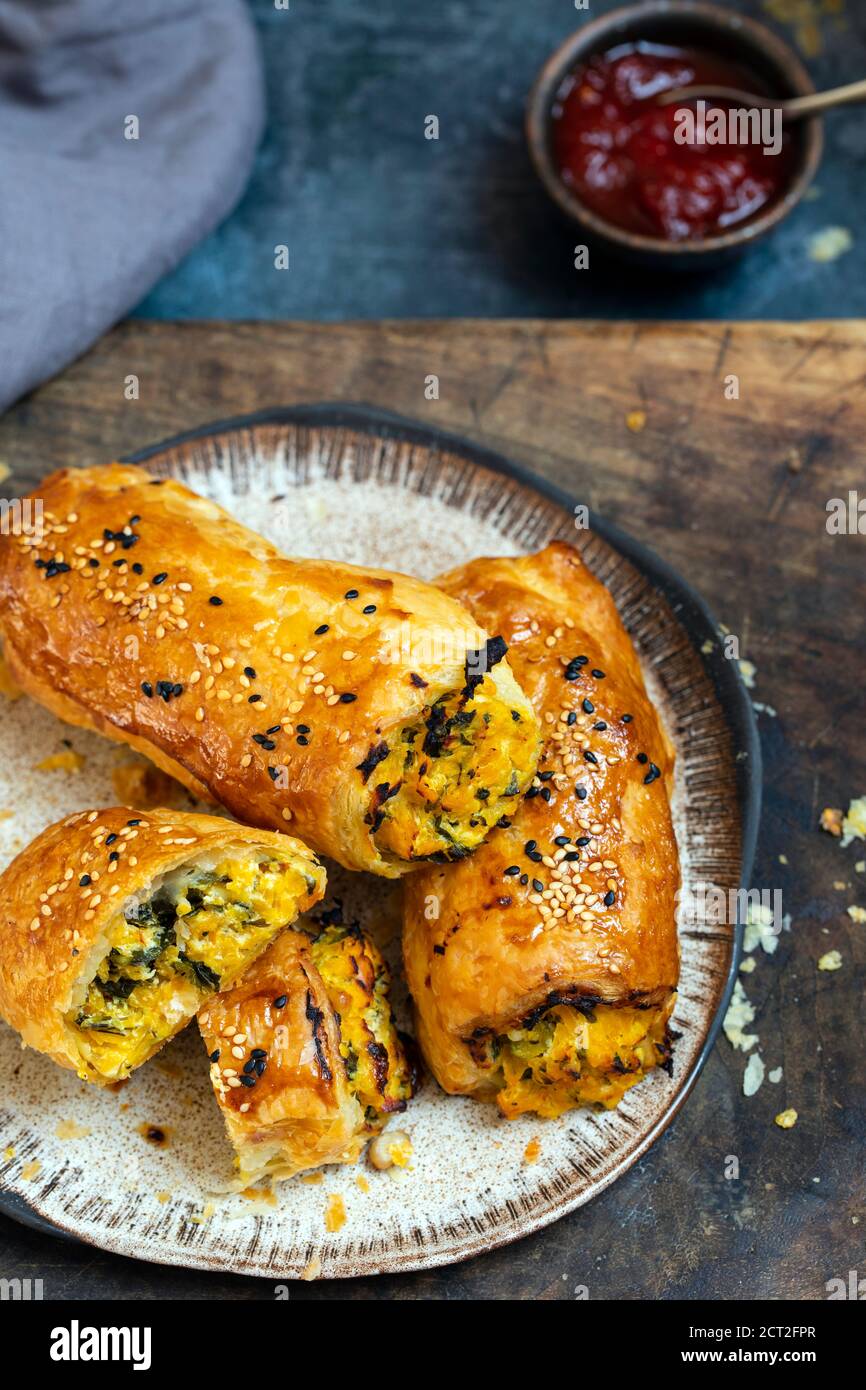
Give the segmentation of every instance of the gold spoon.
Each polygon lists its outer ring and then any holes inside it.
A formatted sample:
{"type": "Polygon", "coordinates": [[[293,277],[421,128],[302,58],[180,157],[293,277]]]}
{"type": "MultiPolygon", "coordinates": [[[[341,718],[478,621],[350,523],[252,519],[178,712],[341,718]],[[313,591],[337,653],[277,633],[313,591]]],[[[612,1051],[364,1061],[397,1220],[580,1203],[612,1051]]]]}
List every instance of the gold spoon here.
{"type": "Polygon", "coordinates": [[[820,93],[815,93],[791,99],[782,99],[751,93],[731,87],[708,85],[697,85],[679,88],[661,94],[657,99],[657,105],[664,106],[705,98],[724,100],[744,108],[768,108],[780,110],[785,120],[798,121],[837,107],[866,101],[866,79],[820,93]]]}

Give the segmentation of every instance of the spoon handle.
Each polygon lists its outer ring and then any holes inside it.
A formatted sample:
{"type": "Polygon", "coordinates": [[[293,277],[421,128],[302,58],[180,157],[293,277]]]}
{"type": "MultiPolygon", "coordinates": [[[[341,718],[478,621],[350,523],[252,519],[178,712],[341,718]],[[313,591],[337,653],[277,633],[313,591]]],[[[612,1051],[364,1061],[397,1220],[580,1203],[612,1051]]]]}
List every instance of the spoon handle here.
{"type": "Polygon", "coordinates": [[[866,101],[866,78],[825,92],[810,94],[781,103],[785,117],[799,119],[844,105],[855,104],[866,101]]]}

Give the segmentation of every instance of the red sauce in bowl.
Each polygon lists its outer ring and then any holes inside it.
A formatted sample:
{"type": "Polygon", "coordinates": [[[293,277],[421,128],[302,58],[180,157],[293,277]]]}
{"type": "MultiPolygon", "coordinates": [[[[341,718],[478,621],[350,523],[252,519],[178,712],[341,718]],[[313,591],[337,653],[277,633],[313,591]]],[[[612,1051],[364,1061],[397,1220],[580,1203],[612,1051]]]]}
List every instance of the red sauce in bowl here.
{"type": "MultiPolygon", "coordinates": [[[[768,91],[755,75],[725,59],[698,51],[641,43],[622,46],[592,58],[569,75],[561,85],[553,109],[553,154],[562,180],[588,208],[607,221],[628,231],[675,242],[722,234],[753,218],[781,195],[791,178],[795,137],[784,131],[779,153],[766,152],[763,143],[679,143],[676,138],[682,104],[660,107],[654,103],[662,92],[697,84],[723,85],[764,94],[768,91]]],[[[706,102],[707,112],[730,109],[730,104],[712,98],[706,102]]]]}

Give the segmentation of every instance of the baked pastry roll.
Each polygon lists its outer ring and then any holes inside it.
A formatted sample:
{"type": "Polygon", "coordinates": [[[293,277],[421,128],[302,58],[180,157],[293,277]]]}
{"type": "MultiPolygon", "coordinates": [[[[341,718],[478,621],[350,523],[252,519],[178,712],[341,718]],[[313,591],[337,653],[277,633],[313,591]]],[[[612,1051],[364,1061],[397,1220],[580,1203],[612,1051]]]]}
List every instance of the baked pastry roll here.
{"type": "Polygon", "coordinates": [[[556,542],[537,554],[517,559],[479,559],[444,577],[442,586],[508,641],[514,670],[544,723],[545,742],[536,779],[509,827],[496,830],[470,861],[425,869],[405,882],[404,954],[423,1055],[445,1091],[495,1100],[507,1117],[530,1111],[550,1117],[587,1102],[611,1107],[654,1066],[670,1064],[668,1021],[674,1004],[679,964],[675,903],[679,882],[678,855],[670,808],[674,753],[659,717],[647,695],[636,654],[609,593],[569,546],[556,542]]]}
{"type": "Polygon", "coordinates": [[[10,669],[25,691],[65,720],[131,745],[194,791],[221,803],[242,823],[292,831],[317,850],[354,869],[396,877],[420,859],[458,857],[473,849],[515,804],[534,772],[540,734],[533,714],[504,657],[505,645],[482,629],[453,598],[416,579],[327,561],[289,559],[216,506],[176,482],[151,478],[140,467],[110,466],[57,472],[38,487],[44,525],[38,532],[0,537],[0,628],[10,669]]]}
{"type": "Polygon", "coordinates": [[[344,926],[339,908],[323,915],[314,931],[286,931],[250,968],[234,987],[209,1001],[198,1019],[211,1062],[211,1081],[236,1153],[240,1185],[283,1178],[324,1164],[355,1161],[370,1137],[380,1131],[390,1114],[404,1110],[414,1091],[414,1074],[397,1031],[389,1003],[387,967],[373,941],[356,926],[344,926]]]}
{"type": "Polygon", "coordinates": [[[249,829],[217,817],[160,810],[143,813],[120,807],[102,811],[82,811],[48,828],[19,855],[0,877],[0,1013],[29,1045],[89,1081],[108,1084],[128,1076],[186,1024],[216,990],[229,987],[282,930],[324,895],[325,872],[305,845],[286,835],[249,829]]]}

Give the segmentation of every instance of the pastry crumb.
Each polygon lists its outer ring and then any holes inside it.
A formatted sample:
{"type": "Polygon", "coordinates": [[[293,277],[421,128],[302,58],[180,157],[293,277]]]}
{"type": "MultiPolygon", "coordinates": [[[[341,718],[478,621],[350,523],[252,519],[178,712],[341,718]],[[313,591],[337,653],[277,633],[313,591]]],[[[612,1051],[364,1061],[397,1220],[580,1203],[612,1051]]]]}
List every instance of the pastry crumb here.
{"type": "Polygon", "coordinates": [[[759,1053],[755,1052],[749,1058],[745,1071],[743,1081],[743,1092],[746,1097],[750,1097],[756,1094],[763,1082],[765,1074],[765,1065],[759,1053]]]}
{"type": "Polygon", "coordinates": [[[53,771],[63,771],[78,774],[85,765],[85,757],[70,747],[62,751],[48,756],[35,765],[35,770],[48,772],[53,771]]]}
{"type": "Polygon", "coordinates": [[[366,1177],[359,1175],[356,1179],[356,1186],[364,1193],[369,1193],[369,1183],[366,1177]]]}
{"type": "Polygon", "coordinates": [[[843,962],[842,957],[839,951],[835,949],[825,953],[817,962],[817,968],[821,971],[835,971],[841,969],[843,962]]]}
{"type": "Polygon", "coordinates": [[[171,1199],[171,1193],[164,1190],[156,1193],[156,1200],[161,1204],[167,1204],[171,1199]]]}
{"type": "Polygon", "coordinates": [[[54,1131],[56,1137],[61,1140],[74,1140],[84,1138],[90,1135],[92,1131],[88,1128],[80,1125],[72,1119],[59,1122],[54,1131]]]}
{"type": "Polygon", "coordinates": [[[303,1269],[300,1275],[301,1279],[308,1282],[313,1281],[320,1277],[322,1270],[322,1265],[321,1260],[318,1255],[314,1255],[303,1269]]]}
{"type": "Polygon", "coordinates": [[[783,1072],[783,1068],[779,1066],[770,1071],[768,1074],[768,1079],[772,1084],[777,1084],[782,1080],[783,1072]]]}
{"type": "Polygon", "coordinates": [[[866,796],[862,796],[851,801],[847,812],[842,823],[842,848],[846,847],[856,839],[866,839],[866,796]]]}
{"type": "Polygon", "coordinates": [[[830,226],[812,235],[808,242],[808,255],[811,260],[818,263],[825,263],[834,261],[851,250],[854,244],[854,239],[849,229],[841,226],[830,226]]]}
{"type": "Polygon", "coordinates": [[[22,1166],[21,1178],[27,1181],[33,1180],[38,1176],[41,1171],[42,1165],[38,1159],[34,1159],[22,1166]]]}
{"type": "Polygon", "coordinates": [[[744,1030],[755,1019],[755,1011],[745,994],[739,978],[735,983],[732,998],[723,1023],[723,1029],[728,1040],[734,1048],[747,1052],[759,1041],[757,1035],[747,1034],[744,1030]]]}
{"type": "Polygon", "coordinates": [[[793,1108],[788,1108],[775,1116],[774,1123],[779,1127],[783,1129],[790,1129],[797,1123],[798,1117],[798,1112],[793,1108]]]}
{"type": "Polygon", "coordinates": [[[321,1170],[301,1175],[301,1181],[306,1184],[316,1185],[322,1183],[323,1179],[323,1175],[321,1170]]]}
{"type": "Polygon", "coordinates": [[[13,1146],[8,1146],[4,1151],[3,1157],[5,1161],[9,1161],[15,1158],[15,1150],[13,1146]]]}
{"type": "Polygon", "coordinates": [[[751,956],[748,956],[742,960],[739,968],[742,973],[750,974],[756,969],[756,962],[755,958],[751,956]]]}
{"type": "Polygon", "coordinates": [[[739,670],[744,683],[747,689],[754,689],[756,680],[757,669],[754,663],[744,658],[738,658],[738,664],[739,670]]]}
{"type": "Polygon", "coordinates": [[[634,410],[627,413],[625,420],[627,428],[633,433],[637,433],[643,430],[647,421],[647,416],[645,411],[641,410],[634,410]]]}
{"type": "Polygon", "coordinates": [[[524,1151],[524,1161],[527,1165],[531,1165],[537,1162],[541,1152],[541,1146],[538,1138],[533,1138],[528,1143],[524,1151]]]}
{"type": "Polygon", "coordinates": [[[344,1199],[341,1194],[331,1194],[328,1199],[325,1214],[325,1226],[329,1233],[337,1233],[346,1222],[347,1216],[344,1199]]]}
{"type": "Polygon", "coordinates": [[[827,807],[822,811],[819,824],[821,829],[830,834],[836,837],[841,837],[842,833],[843,813],[841,808],[837,808],[827,807]]]}
{"type": "Polygon", "coordinates": [[[849,905],[847,911],[850,918],[855,922],[859,924],[866,923],[866,909],[858,905],[849,905]]]}

